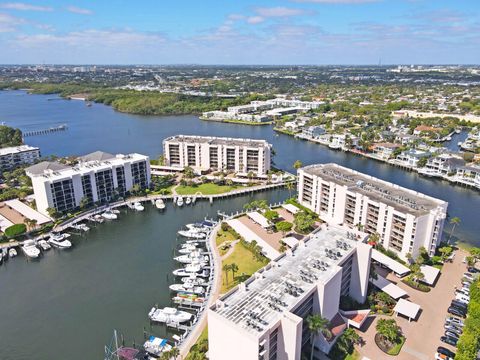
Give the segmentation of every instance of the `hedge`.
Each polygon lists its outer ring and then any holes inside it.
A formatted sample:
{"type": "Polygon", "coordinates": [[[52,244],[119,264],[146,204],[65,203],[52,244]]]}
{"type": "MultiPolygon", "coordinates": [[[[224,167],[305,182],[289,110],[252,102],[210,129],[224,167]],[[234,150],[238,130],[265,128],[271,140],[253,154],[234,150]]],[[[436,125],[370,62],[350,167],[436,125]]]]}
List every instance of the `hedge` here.
{"type": "Polygon", "coordinates": [[[17,236],[26,232],[26,228],[27,229],[25,224],[15,224],[5,229],[5,235],[10,238],[16,237],[17,236]]]}
{"type": "Polygon", "coordinates": [[[468,306],[468,314],[463,331],[458,342],[457,347],[458,350],[455,359],[458,360],[472,360],[477,359],[477,354],[480,349],[480,280],[476,279],[472,284],[470,288],[470,302],[468,306]]]}

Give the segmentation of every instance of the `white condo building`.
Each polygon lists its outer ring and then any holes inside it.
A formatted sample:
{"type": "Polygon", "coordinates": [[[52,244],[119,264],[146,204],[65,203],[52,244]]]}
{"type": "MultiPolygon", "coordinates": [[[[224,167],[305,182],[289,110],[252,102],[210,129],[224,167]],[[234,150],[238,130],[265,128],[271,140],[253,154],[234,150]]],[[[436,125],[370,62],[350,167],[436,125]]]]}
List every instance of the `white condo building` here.
{"type": "Polygon", "coordinates": [[[150,183],[150,168],[149,157],[140,154],[116,155],[98,151],[79,158],[78,164],[74,166],[69,166],[56,162],[41,162],[26,169],[26,173],[32,180],[37,209],[40,213],[47,214],[47,208],[53,208],[60,212],[71,211],[79,206],[82,198],[86,198],[91,202],[108,202],[117,196],[124,196],[134,185],[138,185],[142,188],[147,188],[150,183]]]}
{"type": "Polygon", "coordinates": [[[27,145],[23,145],[19,146],[3,148],[0,148],[0,170],[3,171],[7,170],[12,169],[20,165],[27,164],[32,164],[40,158],[40,150],[38,147],[34,147],[27,145]]]}
{"type": "Polygon", "coordinates": [[[321,230],[313,234],[305,241],[300,241],[298,245],[281,256],[256,273],[249,279],[218,299],[208,312],[209,360],[300,360],[302,351],[309,352],[311,347],[310,336],[306,319],[312,314],[318,314],[330,321],[329,327],[333,335],[329,340],[322,335],[315,337],[315,348],[327,354],[335,342],[347,326],[347,321],[339,310],[340,297],[347,294],[362,304],[366,300],[371,257],[371,246],[362,241],[366,240],[344,228],[330,226],[328,229],[324,226],[321,230]]]}
{"type": "Polygon", "coordinates": [[[410,252],[416,258],[420,247],[424,247],[432,256],[441,239],[448,203],[376,178],[361,173],[335,164],[321,164],[308,166],[298,170],[298,199],[300,203],[319,214],[322,219],[332,224],[340,224],[353,228],[359,227],[369,234],[376,233],[380,235],[381,243],[385,248],[395,251],[403,258],[410,252]]]}
{"type": "Polygon", "coordinates": [[[251,172],[260,177],[265,176],[270,169],[271,163],[271,150],[272,146],[264,140],[259,140],[236,138],[213,137],[180,135],[167,138],[163,142],[163,149],[166,163],[165,165],[176,168],[182,169],[188,166],[199,172],[211,170],[221,170],[232,171],[236,173],[245,175],[251,172]]]}

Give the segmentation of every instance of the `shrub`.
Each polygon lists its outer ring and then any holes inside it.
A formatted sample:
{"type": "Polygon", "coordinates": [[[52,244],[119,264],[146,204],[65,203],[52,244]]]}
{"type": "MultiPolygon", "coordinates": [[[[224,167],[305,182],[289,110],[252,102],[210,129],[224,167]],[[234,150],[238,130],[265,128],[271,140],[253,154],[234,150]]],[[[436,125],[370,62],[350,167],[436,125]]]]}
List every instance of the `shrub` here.
{"type": "Polygon", "coordinates": [[[24,224],[15,224],[5,229],[5,234],[8,238],[12,238],[17,236],[26,232],[26,225],[24,224]]]}
{"type": "Polygon", "coordinates": [[[221,225],[221,230],[224,231],[224,232],[229,231],[230,227],[226,222],[222,222],[221,225]]]}

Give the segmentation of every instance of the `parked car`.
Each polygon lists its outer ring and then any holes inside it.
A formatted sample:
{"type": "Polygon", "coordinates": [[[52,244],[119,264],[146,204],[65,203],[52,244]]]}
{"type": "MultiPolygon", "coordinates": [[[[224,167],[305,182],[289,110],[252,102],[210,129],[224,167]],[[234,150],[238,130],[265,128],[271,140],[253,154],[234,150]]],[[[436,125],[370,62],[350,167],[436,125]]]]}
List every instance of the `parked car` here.
{"type": "Polygon", "coordinates": [[[451,337],[447,336],[443,336],[439,339],[443,342],[450,345],[455,346],[457,345],[458,339],[451,337]]]}
{"type": "Polygon", "coordinates": [[[464,318],[466,317],[466,311],[464,311],[454,306],[450,306],[447,311],[448,311],[449,314],[457,316],[464,318]]]}
{"type": "Polygon", "coordinates": [[[470,300],[470,297],[464,294],[457,294],[455,297],[455,299],[461,302],[465,302],[463,303],[468,304],[470,300]]]}
{"type": "Polygon", "coordinates": [[[462,281],[462,286],[465,288],[470,288],[471,286],[471,282],[464,281],[463,283],[462,281]]]}
{"type": "Polygon", "coordinates": [[[458,300],[452,300],[451,305],[452,306],[456,307],[460,309],[465,312],[466,312],[468,308],[467,304],[458,300]]]}
{"type": "Polygon", "coordinates": [[[476,267],[468,267],[467,270],[469,273],[479,273],[480,271],[480,270],[475,268],[476,267]]]}
{"type": "Polygon", "coordinates": [[[469,289],[463,288],[459,289],[457,289],[455,293],[457,294],[455,295],[460,294],[462,294],[466,296],[467,296],[471,295],[469,293],[469,289]]]}
{"type": "Polygon", "coordinates": [[[461,335],[463,331],[462,330],[461,328],[451,325],[445,325],[445,329],[448,331],[454,332],[459,335],[461,335]]]}
{"type": "Polygon", "coordinates": [[[445,323],[448,324],[455,324],[453,325],[463,327],[464,325],[463,319],[462,321],[461,319],[454,317],[448,317],[445,319],[445,323]]]}
{"type": "Polygon", "coordinates": [[[468,273],[464,273],[463,276],[465,278],[472,281],[475,280],[476,276],[471,273],[467,272],[468,273]]]}
{"type": "Polygon", "coordinates": [[[456,333],[452,331],[446,330],[444,334],[445,336],[449,336],[457,339],[458,340],[460,336],[456,333]]]}
{"type": "Polygon", "coordinates": [[[444,347],[440,346],[437,349],[437,353],[443,354],[448,356],[452,358],[456,357],[455,356],[455,353],[448,349],[444,347]]]}

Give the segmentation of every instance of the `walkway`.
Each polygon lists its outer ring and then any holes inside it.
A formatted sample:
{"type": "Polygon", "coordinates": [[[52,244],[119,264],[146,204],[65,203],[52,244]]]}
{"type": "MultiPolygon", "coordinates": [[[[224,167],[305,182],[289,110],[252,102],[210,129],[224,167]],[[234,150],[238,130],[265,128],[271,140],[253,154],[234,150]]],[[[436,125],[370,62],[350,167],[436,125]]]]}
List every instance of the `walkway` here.
{"type": "MultiPolygon", "coordinates": [[[[229,257],[233,252],[235,250],[235,246],[239,241],[240,240],[236,240],[230,243],[230,247],[228,251],[223,255],[222,254],[221,259],[222,261],[229,257]]],[[[223,244],[225,243],[221,243],[219,247],[223,244]]]]}

